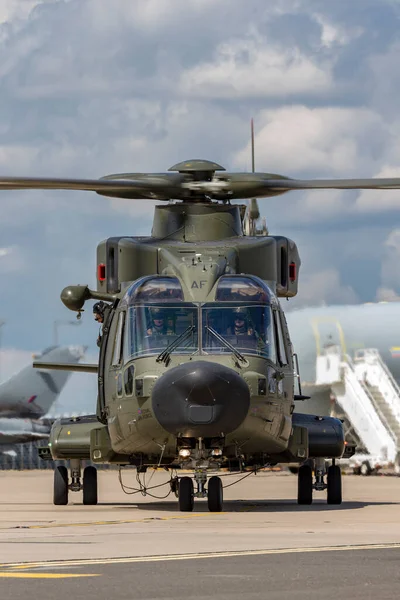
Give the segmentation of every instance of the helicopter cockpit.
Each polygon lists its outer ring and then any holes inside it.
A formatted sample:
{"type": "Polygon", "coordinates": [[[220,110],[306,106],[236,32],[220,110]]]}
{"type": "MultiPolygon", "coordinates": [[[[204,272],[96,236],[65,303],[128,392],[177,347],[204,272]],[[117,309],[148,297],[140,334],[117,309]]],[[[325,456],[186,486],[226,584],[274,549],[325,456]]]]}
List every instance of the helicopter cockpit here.
{"type": "Polygon", "coordinates": [[[127,323],[125,329],[125,344],[124,355],[125,361],[136,358],[160,354],[167,349],[179,354],[196,354],[209,355],[236,352],[255,355],[275,361],[276,355],[272,312],[272,308],[277,302],[275,295],[265,282],[255,276],[233,275],[224,275],[218,280],[215,292],[215,299],[211,302],[189,302],[185,301],[182,287],[177,277],[157,276],[145,277],[137,281],[129,287],[121,303],[127,310],[127,323]]]}

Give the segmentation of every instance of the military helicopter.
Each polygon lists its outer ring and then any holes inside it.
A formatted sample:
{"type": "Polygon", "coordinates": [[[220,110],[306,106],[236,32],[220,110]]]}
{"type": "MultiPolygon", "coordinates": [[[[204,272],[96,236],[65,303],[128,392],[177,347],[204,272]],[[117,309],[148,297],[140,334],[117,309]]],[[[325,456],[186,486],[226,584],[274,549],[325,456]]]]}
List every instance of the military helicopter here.
{"type": "Polygon", "coordinates": [[[400,189],[400,178],[372,179],[300,180],[281,175],[254,171],[254,143],[252,172],[230,173],[214,161],[195,159],[177,163],[165,173],[127,173],[108,175],[100,179],[0,178],[0,189],[60,189],[93,191],[103,196],[136,200],[157,199],[151,237],[111,237],[97,244],[97,290],[84,285],[70,285],[61,292],[62,302],[80,318],[87,300],[106,302],[98,365],[46,363],[40,367],[97,373],[98,381],[97,414],[54,422],[48,447],[40,449],[41,458],[69,461],[69,467],[54,467],[54,505],[67,505],[70,492],[83,490],[83,504],[94,505],[98,499],[96,463],[136,467],[138,474],[155,467],[191,470],[194,475],[171,478],[171,489],[177,495],[180,511],[193,511],[195,498],[207,498],[209,511],[217,512],[223,509],[223,485],[218,470],[238,471],[283,463],[298,464],[298,504],[312,504],[314,490],[327,490],[327,504],[342,503],[341,471],[335,460],[355,450],[345,448],[343,426],[337,418],[294,412],[295,402],[303,400],[297,364],[280,299],[294,297],[298,290],[300,259],[295,242],[283,236],[269,234],[260,217],[256,199],[304,189],[400,189]],[[82,474],[81,461],[89,459],[92,463],[82,474]],[[251,200],[249,204],[234,204],[237,199],[251,200]]]}

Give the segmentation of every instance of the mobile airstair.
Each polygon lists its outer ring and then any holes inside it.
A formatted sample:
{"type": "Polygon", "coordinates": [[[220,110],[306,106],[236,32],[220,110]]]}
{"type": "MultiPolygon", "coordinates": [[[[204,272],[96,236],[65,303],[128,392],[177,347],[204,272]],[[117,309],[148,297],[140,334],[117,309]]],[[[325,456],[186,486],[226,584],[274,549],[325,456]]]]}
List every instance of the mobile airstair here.
{"type": "Polygon", "coordinates": [[[336,416],[344,417],[345,431],[357,445],[357,452],[361,451],[364,460],[357,454],[352,462],[356,465],[358,460],[362,474],[367,474],[372,471],[375,465],[382,466],[389,463],[394,464],[398,471],[400,452],[400,388],[375,349],[365,349],[357,351],[353,360],[337,346],[329,346],[317,357],[316,372],[316,385],[329,386],[335,401],[336,416]]]}

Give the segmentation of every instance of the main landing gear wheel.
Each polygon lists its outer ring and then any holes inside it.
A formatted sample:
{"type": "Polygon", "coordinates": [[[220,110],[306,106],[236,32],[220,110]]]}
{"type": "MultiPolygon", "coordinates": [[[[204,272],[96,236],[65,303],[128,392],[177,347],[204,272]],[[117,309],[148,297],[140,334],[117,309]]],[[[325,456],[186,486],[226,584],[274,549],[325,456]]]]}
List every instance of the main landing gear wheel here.
{"type": "Polygon", "coordinates": [[[309,465],[303,465],[299,468],[298,475],[298,505],[308,505],[312,504],[313,494],[313,485],[312,470],[309,465]]]}
{"type": "Polygon", "coordinates": [[[361,466],[360,469],[360,474],[363,476],[370,476],[372,472],[372,469],[370,464],[369,461],[364,461],[361,466]]]}
{"type": "Polygon", "coordinates": [[[208,485],[208,507],[210,512],[221,512],[223,505],[223,488],[221,478],[214,476],[209,479],[208,485]]]}
{"type": "Polygon", "coordinates": [[[340,467],[336,465],[333,465],[328,468],[327,479],[327,504],[334,504],[338,505],[342,503],[342,479],[340,467]]]}
{"type": "Polygon", "coordinates": [[[54,470],[54,480],[53,497],[53,501],[54,505],[68,505],[68,469],[64,466],[56,466],[54,470]]]}
{"type": "Polygon", "coordinates": [[[180,511],[185,511],[189,512],[193,511],[194,503],[194,491],[193,480],[189,477],[182,477],[179,482],[179,490],[178,494],[179,500],[179,507],[180,511]]]}
{"type": "Polygon", "coordinates": [[[97,483],[97,469],[93,466],[89,466],[84,469],[83,480],[83,505],[96,505],[98,500],[97,483]]]}

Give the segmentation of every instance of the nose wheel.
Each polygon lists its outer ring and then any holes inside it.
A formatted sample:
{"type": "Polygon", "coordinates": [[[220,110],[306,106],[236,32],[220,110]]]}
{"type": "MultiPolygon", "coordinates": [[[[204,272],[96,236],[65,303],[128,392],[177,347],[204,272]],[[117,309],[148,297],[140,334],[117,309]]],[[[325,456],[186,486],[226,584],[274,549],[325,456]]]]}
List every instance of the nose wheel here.
{"type": "Polygon", "coordinates": [[[208,495],[207,493],[208,507],[210,512],[221,512],[223,505],[223,488],[221,479],[217,476],[213,476],[209,481],[208,486],[208,495]]]}
{"type": "Polygon", "coordinates": [[[189,512],[193,511],[194,503],[194,491],[193,480],[189,477],[182,477],[179,482],[179,488],[178,492],[179,506],[180,511],[189,512]]]}
{"type": "Polygon", "coordinates": [[[221,512],[223,507],[223,488],[221,479],[216,476],[211,477],[208,483],[207,490],[205,489],[206,475],[204,471],[199,472],[195,472],[195,479],[197,486],[197,493],[194,492],[194,488],[193,479],[189,477],[182,477],[179,482],[178,494],[179,510],[183,512],[192,512],[194,507],[194,497],[207,497],[208,508],[210,512],[221,512]]]}

